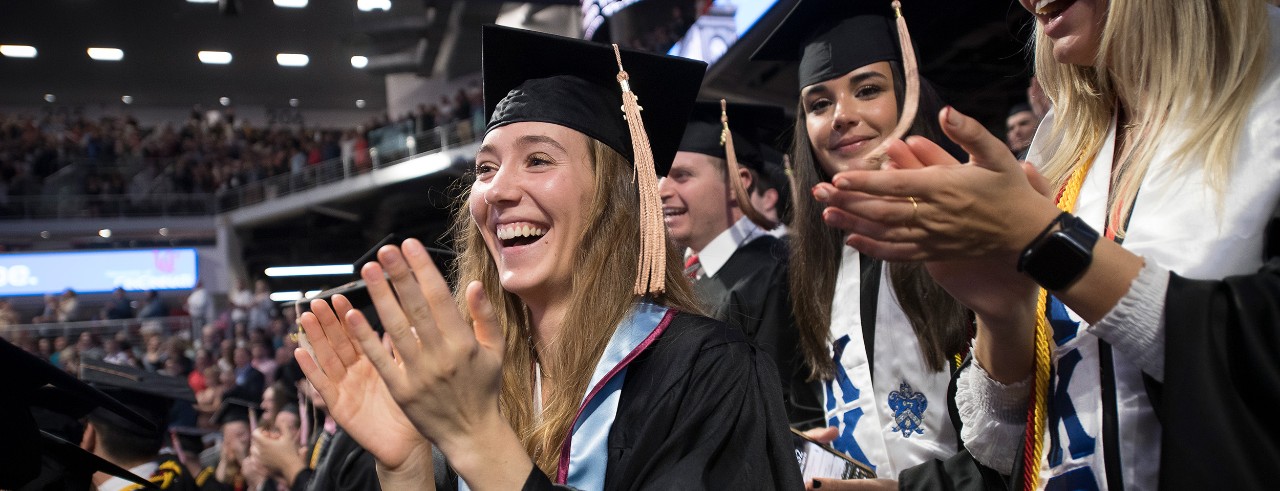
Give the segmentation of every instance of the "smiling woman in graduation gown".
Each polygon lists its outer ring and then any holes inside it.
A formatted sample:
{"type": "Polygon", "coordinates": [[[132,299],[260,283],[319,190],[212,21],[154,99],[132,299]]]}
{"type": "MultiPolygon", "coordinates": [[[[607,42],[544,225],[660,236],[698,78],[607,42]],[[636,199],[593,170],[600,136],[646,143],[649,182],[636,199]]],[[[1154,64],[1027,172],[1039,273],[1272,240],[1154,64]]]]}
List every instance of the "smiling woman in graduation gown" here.
{"type": "Polygon", "coordinates": [[[538,489],[561,485],[579,489],[800,488],[800,481],[775,366],[736,330],[700,314],[674,248],[667,246],[656,181],[669,165],[706,66],[700,62],[629,51],[618,52],[602,45],[506,28],[485,27],[483,73],[488,129],[476,158],[475,180],[457,217],[456,301],[418,240],[384,248],[361,272],[387,334],[381,341],[343,297],[317,303],[300,319],[316,353],[297,352],[298,360],[340,424],[375,457],[383,489],[420,488],[424,482],[465,489],[538,489]]]}

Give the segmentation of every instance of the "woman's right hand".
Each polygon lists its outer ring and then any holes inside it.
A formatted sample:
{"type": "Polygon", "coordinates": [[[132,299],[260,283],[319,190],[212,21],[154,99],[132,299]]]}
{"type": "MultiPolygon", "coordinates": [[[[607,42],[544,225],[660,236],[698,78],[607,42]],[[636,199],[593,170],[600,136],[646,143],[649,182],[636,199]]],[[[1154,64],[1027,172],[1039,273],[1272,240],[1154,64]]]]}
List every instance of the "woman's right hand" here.
{"type": "MultiPolygon", "coordinates": [[[[354,308],[343,295],[333,295],[333,310],[324,300],[312,300],[310,312],[302,314],[299,321],[315,354],[315,359],[300,347],[293,353],[302,369],[328,406],[328,412],[342,428],[376,459],[381,466],[391,470],[414,468],[425,464],[427,473],[431,471],[431,444],[414,427],[389,392],[386,385],[359,344],[349,337],[347,327],[342,319],[354,308]]],[[[383,353],[388,363],[401,364],[399,358],[383,353]]]]}

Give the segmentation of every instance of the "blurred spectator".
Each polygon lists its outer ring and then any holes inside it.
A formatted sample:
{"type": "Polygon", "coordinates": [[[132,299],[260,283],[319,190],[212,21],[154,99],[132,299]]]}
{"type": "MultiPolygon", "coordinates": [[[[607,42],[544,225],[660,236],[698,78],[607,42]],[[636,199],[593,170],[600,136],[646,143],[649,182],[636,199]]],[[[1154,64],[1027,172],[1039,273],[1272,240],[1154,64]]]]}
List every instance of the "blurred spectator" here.
{"type": "Polygon", "coordinates": [[[134,317],[134,313],[133,308],[125,290],[121,287],[117,287],[112,293],[111,297],[104,306],[101,317],[108,320],[125,319],[130,319],[134,317]]]}
{"type": "Polygon", "coordinates": [[[265,377],[262,372],[253,367],[252,362],[252,356],[250,350],[244,347],[234,348],[235,378],[236,386],[244,388],[247,393],[254,394],[260,396],[265,389],[266,383],[265,377]]]}
{"type": "Polygon", "coordinates": [[[257,370],[264,375],[266,384],[271,385],[274,381],[275,374],[278,365],[274,357],[275,351],[271,348],[270,341],[265,339],[251,345],[251,351],[252,358],[251,365],[257,370]]]}
{"type": "Polygon", "coordinates": [[[15,337],[12,331],[20,322],[18,313],[13,308],[8,300],[0,299],[0,335],[9,341],[14,341],[15,337]]]}
{"type": "Polygon", "coordinates": [[[214,307],[213,302],[207,290],[204,288],[203,281],[197,281],[195,286],[187,298],[186,305],[186,309],[191,318],[191,324],[193,328],[201,329],[214,319],[214,307]]]}
{"type": "Polygon", "coordinates": [[[1018,104],[1011,108],[1006,119],[1006,127],[1007,131],[1006,140],[1010,149],[1019,160],[1024,160],[1040,121],[1036,116],[1031,107],[1026,104],[1018,104]]]}
{"type": "Polygon", "coordinates": [[[78,341],[74,348],[76,353],[78,353],[81,357],[99,360],[102,359],[105,354],[104,350],[99,344],[97,337],[93,334],[89,332],[84,332],[79,335],[78,341]]]}
{"type": "Polygon", "coordinates": [[[270,325],[271,320],[277,312],[275,302],[270,299],[270,289],[268,283],[264,280],[257,280],[255,284],[255,290],[253,296],[253,303],[250,309],[248,327],[250,331],[265,331],[270,325]]]}
{"type": "Polygon", "coordinates": [[[79,320],[79,304],[78,297],[75,291],[70,288],[66,288],[58,300],[57,314],[56,318],[58,322],[71,322],[79,320]]]}
{"type": "Polygon", "coordinates": [[[50,323],[57,322],[57,319],[59,307],[59,300],[57,296],[51,293],[44,296],[44,309],[41,314],[37,315],[32,319],[32,323],[38,324],[43,323],[50,323]]]}
{"type": "Polygon", "coordinates": [[[138,317],[142,319],[166,317],[170,313],[167,305],[156,290],[148,290],[146,294],[143,307],[139,312],[138,317]]]}
{"type": "Polygon", "coordinates": [[[228,292],[228,300],[231,305],[231,314],[230,318],[232,323],[236,323],[247,322],[249,317],[249,310],[253,305],[254,300],[252,292],[245,288],[243,282],[238,278],[233,280],[231,291],[228,292]]]}
{"type": "Polygon", "coordinates": [[[131,351],[131,345],[120,341],[114,338],[110,338],[105,341],[102,360],[105,362],[118,365],[130,365],[130,362],[133,357],[126,351],[131,351]]]}
{"type": "Polygon", "coordinates": [[[150,335],[144,339],[145,349],[142,359],[143,367],[149,371],[159,371],[163,366],[167,356],[163,348],[163,341],[160,335],[150,335]]]}

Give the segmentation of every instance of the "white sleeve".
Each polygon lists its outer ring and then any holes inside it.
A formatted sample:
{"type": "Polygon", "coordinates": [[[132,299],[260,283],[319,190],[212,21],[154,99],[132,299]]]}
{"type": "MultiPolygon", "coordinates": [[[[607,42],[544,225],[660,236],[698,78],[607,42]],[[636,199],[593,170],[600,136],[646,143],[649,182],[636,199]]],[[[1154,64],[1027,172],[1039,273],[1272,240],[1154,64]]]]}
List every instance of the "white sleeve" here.
{"type": "Polygon", "coordinates": [[[961,437],[965,446],[977,461],[1005,475],[1010,474],[1018,457],[1024,435],[1026,412],[1032,384],[1032,376],[1013,384],[1006,385],[992,379],[974,358],[958,377],[957,383],[956,404],[962,423],[961,437]]]}
{"type": "Polygon", "coordinates": [[[1151,261],[1146,262],[1126,293],[1112,310],[1098,322],[1086,328],[1127,355],[1143,371],[1158,381],[1163,381],[1165,325],[1164,311],[1170,272],[1151,261]]]}

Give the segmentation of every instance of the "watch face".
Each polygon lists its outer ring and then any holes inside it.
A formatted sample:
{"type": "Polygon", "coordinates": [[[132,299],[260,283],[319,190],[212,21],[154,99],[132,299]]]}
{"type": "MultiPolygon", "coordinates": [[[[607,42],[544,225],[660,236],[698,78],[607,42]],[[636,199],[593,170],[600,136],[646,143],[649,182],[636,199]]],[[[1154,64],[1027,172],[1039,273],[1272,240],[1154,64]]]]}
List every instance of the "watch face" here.
{"type": "Polygon", "coordinates": [[[1092,251],[1069,234],[1059,231],[1052,234],[1025,256],[1024,268],[1027,274],[1048,290],[1060,290],[1068,286],[1081,276],[1091,262],[1092,251]]]}

